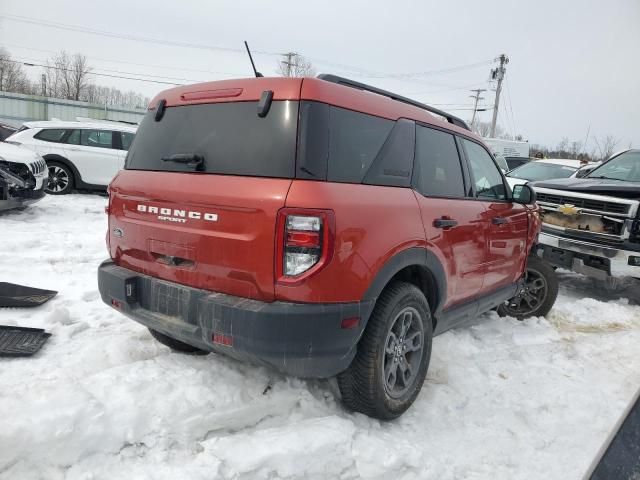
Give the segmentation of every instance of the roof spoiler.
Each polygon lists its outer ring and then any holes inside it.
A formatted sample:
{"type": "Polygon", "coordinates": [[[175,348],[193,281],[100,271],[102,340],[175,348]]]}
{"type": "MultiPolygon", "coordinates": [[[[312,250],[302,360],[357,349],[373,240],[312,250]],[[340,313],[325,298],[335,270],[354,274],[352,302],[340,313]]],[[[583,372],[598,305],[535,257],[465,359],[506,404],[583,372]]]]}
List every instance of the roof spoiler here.
{"type": "Polygon", "coordinates": [[[445,118],[449,123],[470,131],[471,130],[465,121],[460,118],[438,109],[403,96],[384,90],[362,83],[342,77],[330,74],[320,74],[316,78],[326,81],[342,85],[361,90],[372,92],[422,109],[445,118]]]}

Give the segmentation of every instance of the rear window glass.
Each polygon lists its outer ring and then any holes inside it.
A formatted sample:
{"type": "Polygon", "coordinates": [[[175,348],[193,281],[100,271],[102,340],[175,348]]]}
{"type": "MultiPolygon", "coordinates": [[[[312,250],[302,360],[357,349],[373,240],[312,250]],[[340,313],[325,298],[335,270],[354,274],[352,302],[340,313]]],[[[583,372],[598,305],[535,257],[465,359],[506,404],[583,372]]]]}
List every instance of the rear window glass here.
{"type": "Polygon", "coordinates": [[[187,164],[161,160],[172,155],[197,155],[204,158],[203,173],[290,178],[294,177],[298,110],[298,103],[290,101],[274,101],[266,117],[262,118],[257,115],[257,102],[239,102],[168,107],[159,123],[154,120],[155,111],[150,111],[142,121],[128,154],[125,168],[136,170],[191,172],[195,169],[187,164]]]}

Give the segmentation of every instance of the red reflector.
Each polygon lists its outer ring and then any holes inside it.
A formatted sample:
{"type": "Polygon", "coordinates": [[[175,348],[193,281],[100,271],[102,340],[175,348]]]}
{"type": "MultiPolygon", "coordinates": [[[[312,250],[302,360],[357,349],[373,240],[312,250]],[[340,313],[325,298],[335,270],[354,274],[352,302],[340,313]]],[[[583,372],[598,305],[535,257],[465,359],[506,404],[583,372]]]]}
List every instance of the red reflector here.
{"type": "Polygon", "coordinates": [[[242,94],[243,88],[234,88],[232,89],[228,89],[206,90],[202,91],[190,92],[182,94],[180,98],[184,101],[193,100],[211,99],[231,97],[236,97],[242,94]]]}
{"type": "Polygon", "coordinates": [[[225,346],[232,346],[233,344],[233,337],[229,335],[226,335],[217,333],[213,333],[212,338],[213,343],[225,346]]]}
{"type": "Polygon", "coordinates": [[[122,306],[121,302],[115,299],[111,299],[111,303],[112,307],[113,307],[119,310],[123,307],[122,306]]]}
{"type": "Polygon", "coordinates": [[[319,232],[295,231],[288,231],[287,233],[286,246],[305,247],[316,248],[320,246],[320,236],[319,232]]]}
{"type": "Polygon", "coordinates": [[[359,324],[360,318],[358,317],[353,317],[351,318],[347,318],[342,320],[341,324],[341,328],[344,329],[351,329],[356,328],[359,324]]]}

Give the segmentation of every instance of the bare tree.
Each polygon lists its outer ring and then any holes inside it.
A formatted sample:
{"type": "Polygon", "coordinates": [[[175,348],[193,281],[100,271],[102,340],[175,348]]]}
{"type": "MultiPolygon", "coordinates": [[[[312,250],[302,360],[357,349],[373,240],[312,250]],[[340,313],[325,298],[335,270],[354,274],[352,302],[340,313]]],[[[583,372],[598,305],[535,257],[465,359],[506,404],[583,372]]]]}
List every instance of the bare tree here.
{"type": "Polygon", "coordinates": [[[277,73],[282,76],[289,77],[306,77],[315,76],[315,70],[311,62],[301,55],[296,53],[291,52],[283,55],[284,59],[278,63],[277,69],[277,73]]]}
{"type": "Polygon", "coordinates": [[[84,55],[77,53],[71,57],[66,51],[62,51],[49,60],[47,60],[46,75],[47,92],[48,96],[73,100],[80,100],[84,93],[88,85],[88,76],[91,70],[88,64],[87,58],[84,55]]]}
{"type": "Polygon", "coordinates": [[[80,100],[82,94],[88,85],[88,76],[91,70],[88,64],[86,56],[76,53],[71,59],[71,70],[69,74],[71,82],[71,95],[73,100],[80,100]]]}
{"type": "Polygon", "coordinates": [[[26,75],[21,64],[13,60],[7,50],[1,47],[0,48],[0,91],[4,91],[18,93],[24,93],[28,94],[33,93],[33,86],[26,75]]]}
{"type": "MultiPolygon", "coordinates": [[[[482,137],[489,137],[491,130],[491,122],[487,122],[476,120],[471,126],[472,130],[476,133],[482,137]]],[[[504,129],[500,125],[496,125],[495,134],[495,138],[511,138],[505,135],[504,129]]]]}
{"type": "Polygon", "coordinates": [[[569,150],[572,157],[577,159],[580,153],[582,152],[583,148],[583,142],[581,141],[572,141],[570,145],[570,150],[569,150]]]}
{"type": "Polygon", "coordinates": [[[607,135],[598,139],[598,136],[594,137],[594,141],[595,143],[601,160],[606,160],[613,154],[615,149],[618,145],[620,143],[620,139],[616,139],[613,135],[607,135]]]}

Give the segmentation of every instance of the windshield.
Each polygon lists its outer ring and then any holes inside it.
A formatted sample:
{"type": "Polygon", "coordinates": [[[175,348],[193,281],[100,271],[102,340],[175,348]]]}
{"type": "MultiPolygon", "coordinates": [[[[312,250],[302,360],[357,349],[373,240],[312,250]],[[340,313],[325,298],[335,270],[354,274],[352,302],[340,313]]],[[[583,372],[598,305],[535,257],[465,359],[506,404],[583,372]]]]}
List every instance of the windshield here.
{"type": "Polygon", "coordinates": [[[626,152],[612,159],[599,167],[595,169],[586,176],[588,178],[602,178],[625,181],[636,182],[640,182],[640,152],[626,152]]]}
{"type": "Polygon", "coordinates": [[[507,174],[508,177],[524,179],[531,181],[547,180],[559,178],[567,178],[577,171],[577,168],[564,165],[536,162],[534,161],[518,167],[507,174]]]}

